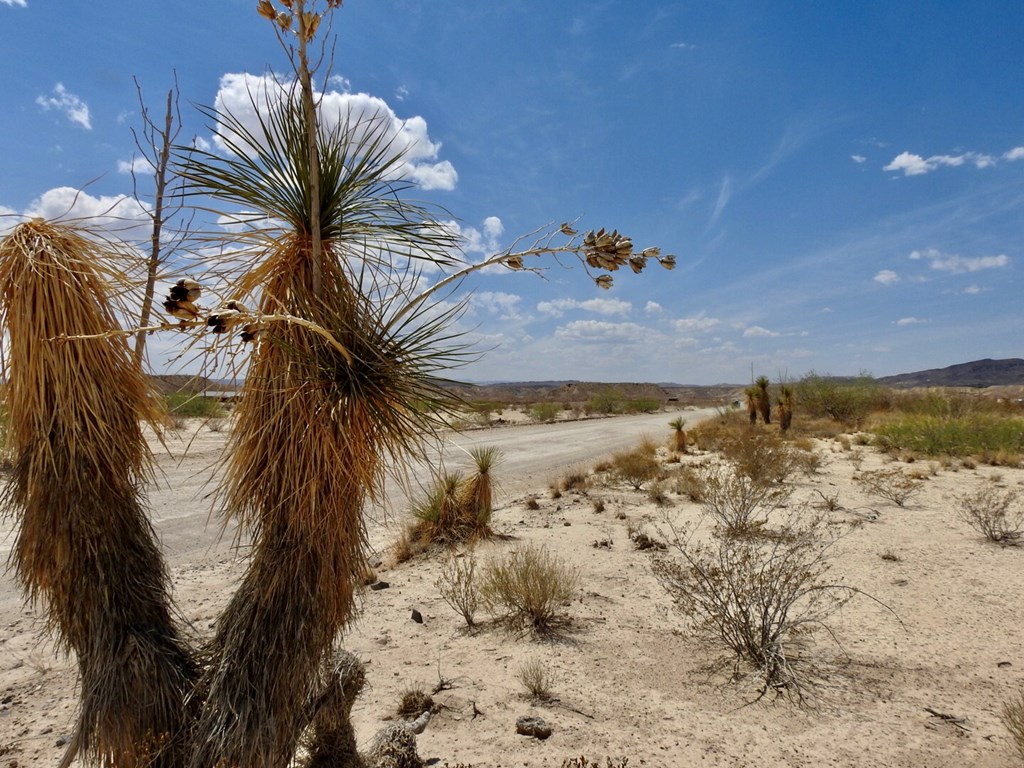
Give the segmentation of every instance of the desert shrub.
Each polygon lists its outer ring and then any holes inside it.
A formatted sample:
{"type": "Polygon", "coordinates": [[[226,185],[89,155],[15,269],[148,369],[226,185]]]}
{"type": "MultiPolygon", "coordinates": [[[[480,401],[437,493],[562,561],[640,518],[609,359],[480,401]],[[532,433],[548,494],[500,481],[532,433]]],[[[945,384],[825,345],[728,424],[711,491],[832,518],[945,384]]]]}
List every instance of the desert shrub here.
{"type": "Polygon", "coordinates": [[[803,412],[812,417],[827,417],[848,426],[860,427],[873,411],[884,410],[889,407],[890,393],[877,384],[870,376],[862,374],[855,379],[842,379],[817,374],[812,371],[795,384],[795,397],[803,412]]]}
{"type": "Polygon", "coordinates": [[[525,505],[528,510],[535,511],[540,509],[540,505],[535,495],[531,495],[526,498],[525,505]]]}
{"type": "Polygon", "coordinates": [[[660,470],[660,465],[652,455],[642,448],[638,448],[633,450],[617,454],[613,458],[613,466],[616,476],[638,491],[644,483],[656,477],[660,470]]]}
{"type": "Polygon", "coordinates": [[[1024,451],[1024,419],[988,413],[976,413],[963,416],[948,417],[927,414],[895,415],[874,427],[877,446],[888,452],[913,451],[928,457],[950,456],[955,457],[977,456],[991,457],[1001,455],[1012,465],[1018,464],[1024,451]]]}
{"type": "Polygon", "coordinates": [[[476,569],[477,561],[472,552],[459,556],[454,555],[446,559],[436,584],[443,599],[451,608],[461,615],[469,627],[475,626],[475,618],[480,599],[476,581],[476,569]]]}
{"type": "Polygon", "coordinates": [[[537,659],[531,659],[521,665],[517,673],[517,678],[529,699],[535,703],[543,703],[551,701],[555,698],[552,691],[553,678],[541,661],[537,659]]]}
{"type": "Polygon", "coordinates": [[[994,482],[990,481],[977,490],[956,497],[958,517],[990,541],[1005,544],[1019,544],[1024,531],[1024,508],[1018,506],[1019,495],[1015,490],[1001,490],[994,482]]]}
{"type": "Polygon", "coordinates": [[[1020,759],[1024,762],[1024,690],[1021,690],[1017,695],[1003,705],[1000,719],[1009,732],[1013,743],[1013,747],[1020,759]]]}
{"type": "Polygon", "coordinates": [[[673,490],[678,494],[687,497],[690,501],[698,503],[704,500],[704,484],[702,480],[700,472],[692,466],[681,466],[672,476],[673,490]]]}
{"type": "Polygon", "coordinates": [[[782,482],[793,472],[797,465],[797,452],[775,433],[757,429],[748,429],[739,435],[723,440],[718,450],[734,464],[737,472],[759,483],[782,482]]]}
{"type": "Polygon", "coordinates": [[[585,413],[590,414],[602,414],[606,415],[620,412],[622,405],[622,394],[616,390],[605,390],[596,394],[585,403],[584,408],[585,413]]]}
{"type": "Polygon", "coordinates": [[[511,551],[503,558],[489,562],[482,573],[480,592],[483,603],[491,611],[507,620],[513,627],[525,627],[542,634],[554,630],[558,622],[559,608],[573,597],[578,581],[578,572],[553,555],[544,547],[528,544],[511,551]]]}
{"type": "Polygon", "coordinates": [[[171,418],[185,419],[189,418],[212,419],[222,418],[226,415],[224,408],[219,399],[183,393],[165,395],[165,404],[167,412],[171,418]]]}
{"type": "Polygon", "coordinates": [[[715,418],[706,420],[698,424],[688,431],[690,442],[697,444],[701,449],[711,451],[719,451],[725,442],[735,439],[748,432],[750,428],[744,413],[738,410],[720,411],[715,418]]]}
{"type": "Polygon", "coordinates": [[[904,507],[906,502],[923,488],[923,482],[918,478],[911,477],[898,468],[885,468],[876,470],[862,472],[855,480],[862,485],[867,493],[891,501],[900,507],[904,507]]]}
{"type": "Polygon", "coordinates": [[[606,507],[605,502],[601,499],[596,498],[591,500],[592,508],[594,513],[600,513],[604,512],[606,507]]]}
{"type": "Polygon", "coordinates": [[[414,719],[433,708],[434,704],[432,696],[419,686],[409,686],[403,690],[395,714],[404,719],[414,719]]]}
{"type": "Polygon", "coordinates": [[[739,536],[753,533],[764,525],[772,512],[787,502],[791,494],[790,487],[755,480],[747,475],[738,473],[719,463],[698,468],[695,482],[699,489],[698,494],[703,512],[717,523],[726,535],[739,536]]]}
{"type": "Polygon", "coordinates": [[[667,483],[663,481],[655,481],[650,484],[647,491],[647,497],[650,502],[660,507],[671,505],[667,491],[667,483]]]}
{"type": "Polygon", "coordinates": [[[671,528],[669,543],[673,553],[654,559],[654,572],[682,612],[690,618],[694,635],[722,644],[733,659],[735,678],[741,664],[750,665],[763,695],[770,690],[789,693],[802,702],[815,673],[810,641],[815,630],[823,629],[834,639],[827,620],[861,590],[831,578],[834,547],[841,537],[843,530],[822,516],[793,515],[780,536],[734,538],[715,532],[707,542],[696,542],[691,530],[671,528]]]}
{"type": "Polygon", "coordinates": [[[625,402],[624,411],[628,413],[653,413],[657,411],[661,408],[661,401],[655,398],[647,397],[638,397],[625,402]]]}
{"type": "Polygon", "coordinates": [[[409,534],[420,550],[434,544],[447,546],[475,541],[491,534],[490,524],[493,499],[493,468],[500,462],[501,453],[493,447],[476,447],[470,451],[476,469],[469,475],[458,472],[446,472],[437,477],[433,486],[412,507],[414,522],[409,534]]]}
{"type": "Polygon", "coordinates": [[[584,492],[588,489],[590,482],[590,477],[584,470],[574,469],[568,472],[560,479],[559,484],[560,489],[565,492],[575,491],[578,492],[584,492]]]}
{"type": "Polygon", "coordinates": [[[537,403],[530,408],[530,415],[535,421],[546,422],[550,422],[555,420],[561,412],[562,408],[558,403],[537,403]]]}

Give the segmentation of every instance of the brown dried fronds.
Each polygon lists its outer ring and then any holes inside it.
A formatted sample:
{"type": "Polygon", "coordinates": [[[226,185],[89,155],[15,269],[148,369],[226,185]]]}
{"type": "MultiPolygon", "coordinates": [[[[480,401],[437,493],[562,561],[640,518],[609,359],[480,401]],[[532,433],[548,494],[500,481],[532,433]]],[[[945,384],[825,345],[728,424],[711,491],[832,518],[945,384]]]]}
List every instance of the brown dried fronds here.
{"type": "Polygon", "coordinates": [[[174,765],[184,717],[183,699],[194,675],[193,660],[174,623],[165,567],[143,506],[141,489],[151,475],[151,457],[140,422],[160,423],[159,407],[119,330],[117,319],[126,278],[114,265],[124,258],[80,227],[37,220],[18,225],[0,244],[0,325],[7,340],[5,379],[14,469],[2,498],[3,510],[19,519],[12,558],[15,571],[30,600],[45,605],[49,628],[64,648],[78,655],[82,695],[77,734],[70,748],[98,763],[174,765]]]}

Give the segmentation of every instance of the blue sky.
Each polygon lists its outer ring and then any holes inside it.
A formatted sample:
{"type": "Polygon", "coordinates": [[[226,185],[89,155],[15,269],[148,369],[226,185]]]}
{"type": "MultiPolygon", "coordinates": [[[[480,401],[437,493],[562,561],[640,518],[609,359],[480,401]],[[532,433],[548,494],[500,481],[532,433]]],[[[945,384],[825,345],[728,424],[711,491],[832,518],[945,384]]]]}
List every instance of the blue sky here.
{"type": "MultiPolygon", "coordinates": [[[[540,227],[580,217],[581,228],[612,227],[678,257],[678,268],[621,276],[610,291],[600,290],[578,269],[551,268],[544,278],[504,271],[477,275],[465,285],[475,291],[464,322],[488,352],[458,376],[475,380],[582,379],[612,381],[747,382],[752,374],[795,378],[806,372],[893,374],[978,359],[1022,356],[1024,251],[1024,4],[1017,2],[698,2],[486,0],[347,0],[333,21],[337,39],[331,79],[316,84],[340,103],[389,109],[395,131],[410,149],[408,172],[421,186],[418,196],[446,207],[465,237],[467,257],[476,261],[540,227]]],[[[139,117],[133,75],[156,113],[176,70],[187,136],[210,137],[193,104],[236,103],[243,85],[271,71],[288,72],[287,61],[253,0],[57,3],[52,0],[0,0],[2,89],[0,179],[0,226],[9,226],[17,215],[56,215],[76,199],[76,214],[104,210],[132,191],[128,167],[139,117]]],[[[173,339],[155,347],[153,365],[163,370],[173,339]]]]}

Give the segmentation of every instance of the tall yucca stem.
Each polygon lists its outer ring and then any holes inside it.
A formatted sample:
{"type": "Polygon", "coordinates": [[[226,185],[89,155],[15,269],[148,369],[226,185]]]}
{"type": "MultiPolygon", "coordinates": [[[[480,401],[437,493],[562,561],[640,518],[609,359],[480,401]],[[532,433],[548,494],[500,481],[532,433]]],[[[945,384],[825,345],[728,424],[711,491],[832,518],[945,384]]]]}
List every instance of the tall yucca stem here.
{"type": "Polygon", "coordinates": [[[194,678],[193,663],[173,621],[165,568],[152,530],[141,504],[142,485],[151,471],[151,456],[139,421],[155,416],[145,377],[133,363],[125,338],[60,339],[104,333],[118,327],[109,296],[111,286],[99,271],[111,260],[108,252],[70,227],[36,220],[19,226],[0,243],[0,318],[9,343],[6,376],[16,467],[2,498],[4,510],[20,518],[12,558],[18,577],[31,600],[44,604],[51,629],[64,647],[76,653],[81,677],[81,713],[66,762],[79,750],[94,764],[128,768],[179,765],[184,697],[194,678]]]}

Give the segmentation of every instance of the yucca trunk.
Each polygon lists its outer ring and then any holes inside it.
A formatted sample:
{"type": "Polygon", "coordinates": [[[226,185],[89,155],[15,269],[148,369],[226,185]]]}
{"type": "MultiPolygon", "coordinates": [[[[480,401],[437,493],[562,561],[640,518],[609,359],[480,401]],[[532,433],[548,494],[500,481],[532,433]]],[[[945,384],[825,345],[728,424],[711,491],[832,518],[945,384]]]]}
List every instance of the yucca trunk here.
{"type": "Polygon", "coordinates": [[[192,766],[208,768],[221,762],[255,768],[286,767],[294,756],[298,738],[309,721],[320,667],[335,637],[351,615],[354,586],[363,567],[361,508],[380,480],[383,451],[371,381],[375,355],[384,354],[383,346],[361,336],[375,328],[334,260],[324,258],[318,270],[323,292],[319,299],[313,294],[308,242],[295,236],[283,240],[252,280],[265,286],[261,310],[268,314],[284,312],[310,320],[334,332],[337,338],[357,355],[351,363],[319,336],[300,326],[281,324],[264,331],[240,397],[226,468],[225,509],[253,533],[253,555],[243,581],[220,620],[210,648],[211,666],[202,685],[203,709],[193,740],[192,766]]]}
{"type": "Polygon", "coordinates": [[[136,366],[123,335],[86,339],[60,339],[119,331],[111,296],[115,289],[101,271],[110,261],[109,252],[71,227],[37,220],[17,226],[0,245],[0,291],[3,327],[8,343],[6,378],[15,467],[3,497],[3,509],[19,518],[12,558],[16,573],[29,598],[45,607],[49,627],[62,647],[76,654],[80,671],[81,709],[69,756],[80,751],[92,764],[129,768],[179,765],[185,694],[196,675],[190,654],[174,623],[165,567],[141,500],[144,484],[151,474],[151,457],[140,422],[156,415],[146,379],[136,366]]]}
{"type": "Polygon", "coordinates": [[[752,388],[745,391],[747,415],[750,425],[756,424],[758,413],[758,406],[757,393],[755,389],[752,388]]]}

